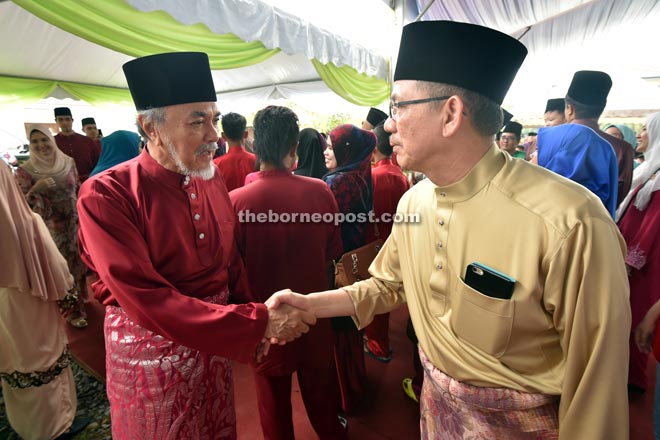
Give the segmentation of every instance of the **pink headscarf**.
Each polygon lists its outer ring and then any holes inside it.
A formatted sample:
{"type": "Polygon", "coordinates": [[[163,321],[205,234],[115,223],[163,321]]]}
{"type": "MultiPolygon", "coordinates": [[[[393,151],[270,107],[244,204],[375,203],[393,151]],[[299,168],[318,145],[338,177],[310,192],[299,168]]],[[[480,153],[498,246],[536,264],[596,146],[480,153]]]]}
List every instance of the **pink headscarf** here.
{"type": "Polygon", "coordinates": [[[73,159],[60,151],[52,134],[47,126],[42,124],[28,124],[26,127],[26,134],[29,141],[32,133],[35,131],[41,132],[48,137],[53,149],[53,154],[48,158],[42,156],[35,149],[31,149],[30,154],[30,159],[22,165],[22,168],[37,180],[44,177],[50,177],[59,182],[65,180],[66,176],[75,164],[73,159]]]}
{"type": "Polygon", "coordinates": [[[0,162],[0,241],[2,248],[0,255],[0,287],[17,289],[47,301],[63,299],[73,284],[73,278],[69,272],[66,260],[60,253],[41,217],[37,214],[31,211],[22,193],[18,187],[8,167],[0,162]]]}

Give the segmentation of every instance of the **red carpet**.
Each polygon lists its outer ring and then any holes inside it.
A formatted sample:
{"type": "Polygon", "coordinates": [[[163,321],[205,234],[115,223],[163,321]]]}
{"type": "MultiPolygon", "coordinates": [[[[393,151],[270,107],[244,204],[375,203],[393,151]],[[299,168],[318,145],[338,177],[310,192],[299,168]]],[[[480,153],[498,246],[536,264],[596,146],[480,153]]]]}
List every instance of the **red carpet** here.
{"type": "MultiPolygon", "coordinates": [[[[391,363],[383,364],[367,356],[367,363],[369,396],[353,417],[349,417],[349,438],[358,440],[407,439],[419,439],[419,407],[402,393],[401,380],[412,375],[411,344],[405,334],[407,311],[404,307],[391,314],[391,343],[394,355],[391,363]]],[[[94,301],[87,305],[89,326],[83,330],[68,326],[71,351],[80,363],[98,377],[105,378],[105,369],[103,328],[104,307],[94,301]]],[[[257,439],[262,438],[258,417],[255,392],[249,367],[234,362],[234,376],[238,435],[240,439],[257,439]]],[[[652,412],[653,408],[653,393],[655,381],[655,360],[649,363],[650,387],[646,393],[630,395],[630,440],[653,440],[652,412]]],[[[307,418],[297,382],[295,380],[292,395],[296,439],[304,440],[317,438],[307,418]]]]}

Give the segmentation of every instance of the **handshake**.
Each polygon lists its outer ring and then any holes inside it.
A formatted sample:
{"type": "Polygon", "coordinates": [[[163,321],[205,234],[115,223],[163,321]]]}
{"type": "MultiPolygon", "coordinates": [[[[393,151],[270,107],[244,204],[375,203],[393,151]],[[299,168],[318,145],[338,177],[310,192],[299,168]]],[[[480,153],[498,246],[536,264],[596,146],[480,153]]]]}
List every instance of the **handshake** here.
{"type": "Polygon", "coordinates": [[[297,294],[288,289],[275,292],[265,303],[268,308],[269,319],[264,337],[257,350],[256,361],[260,362],[263,357],[267,355],[271,344],[283,345],[301,336],[309,331],[309,326],[316,323],[317,318],[326,318],[340,316],[354,316],[356,312],[355,307],[347,292],[341,289],[312,293],[305,295],[297,294]]]}
{"type": "Polygon", "coordinates": [[[310,302],[306,296],[295,293],[288,289],[275,292],[265,303],[268,308],[268,322],[264,336],[257,350],[256,358],[259,363],[268,353],[269,349],[272,344],[283,345],[298,338],[303,334],[308,332],[311,325],[316,324],[317,319],[312,309],[310,302]]]}

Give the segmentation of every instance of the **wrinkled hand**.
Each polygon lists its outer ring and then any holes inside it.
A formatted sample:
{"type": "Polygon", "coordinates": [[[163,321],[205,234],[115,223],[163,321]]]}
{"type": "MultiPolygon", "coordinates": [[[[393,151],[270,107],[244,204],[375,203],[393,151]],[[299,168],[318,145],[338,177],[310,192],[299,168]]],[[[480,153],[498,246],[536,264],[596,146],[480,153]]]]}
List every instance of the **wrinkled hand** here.
{"type": "Polygon", "coordinates": [[[277,308],[268,307],[269,319],[264,337],[268,339],[270,343],[283,345],[299,337],[303,334],[309,332],[309,325],[314,325],[316,322],[316,318],[313,313],[293,307],[287,304],[278,303],[277,308]]]}
{"type": "Polygon", "coordinates": [[[271,344],[269,340],[265,338],[264,337],[257,348],[255,356],[256,362],[256,363],[260,363],[268,354],[271,344]]]}
{"type": "Polygon", "coordinates": [[[652,320],[645,317],[640,323],[635,330],[635,341],[640,351],[644,353],[652,353],[653,340],[656,323],[652,320]]]}

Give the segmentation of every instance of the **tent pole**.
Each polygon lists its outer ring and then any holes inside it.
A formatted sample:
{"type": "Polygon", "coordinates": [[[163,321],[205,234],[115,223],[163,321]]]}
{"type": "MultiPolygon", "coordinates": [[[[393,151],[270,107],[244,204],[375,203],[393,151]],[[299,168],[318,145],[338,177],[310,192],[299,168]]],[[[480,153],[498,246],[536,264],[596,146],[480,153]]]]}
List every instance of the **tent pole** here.
{"type": "Polygon", "coordinates": [[[435,1],[436,0],[430,0],[430,1],[423,9],[415,19],[414,21],[416,22],[420,20],[432,5],[435,1]]]}

